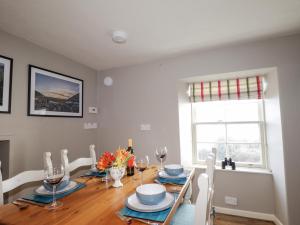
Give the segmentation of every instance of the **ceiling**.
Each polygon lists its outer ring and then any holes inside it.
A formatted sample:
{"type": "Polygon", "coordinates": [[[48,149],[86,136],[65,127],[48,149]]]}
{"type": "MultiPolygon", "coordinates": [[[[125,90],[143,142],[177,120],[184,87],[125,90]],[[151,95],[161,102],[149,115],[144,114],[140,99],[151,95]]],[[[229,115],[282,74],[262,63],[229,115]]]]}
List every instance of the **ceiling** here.
{"type": "Polygon", "coordinates": [[[0,29],[58,53],[97,70],[102,70],[147,62],[205,48],[229,44],[230,43],[248,41],[300,32],[300,0],[294,0],[198,0],[41,0],[0,0],[0,29]],[[126,44],[116,44],[111,41],[111,32],[115,29],[122,29],[128,32],[129,36],[126,44]]]}

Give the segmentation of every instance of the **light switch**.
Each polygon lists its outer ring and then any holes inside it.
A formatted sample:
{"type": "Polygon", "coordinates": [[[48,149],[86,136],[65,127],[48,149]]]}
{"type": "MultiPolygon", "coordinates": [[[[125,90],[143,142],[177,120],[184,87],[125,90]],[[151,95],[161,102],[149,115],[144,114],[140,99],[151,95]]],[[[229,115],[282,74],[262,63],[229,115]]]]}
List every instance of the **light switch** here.
{"type": "Polygon", "coordinates": [[[97,122],[89,123],[91,122],[88,122],[84,123],[84,129],[96,129],[98,126],[97,122]]]}
{"type": "Polygon", "coordinates": [[[151,129],[151,124],[141,124],[140,126],[140,130],[143,131],[150,131],[151,129]]]}

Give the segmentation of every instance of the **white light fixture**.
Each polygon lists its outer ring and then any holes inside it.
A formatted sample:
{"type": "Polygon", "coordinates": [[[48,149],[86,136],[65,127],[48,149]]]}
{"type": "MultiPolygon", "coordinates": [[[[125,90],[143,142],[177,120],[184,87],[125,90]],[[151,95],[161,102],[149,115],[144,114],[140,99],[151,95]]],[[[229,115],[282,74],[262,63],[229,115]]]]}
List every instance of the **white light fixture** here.
{"type": "Polygon", "coordinates": [[[114,32],[113,30],[112,36],[112,40],[116,43],[121,44],[126,42],[128,37],[128,35],[125,31],[119,30],[115,30],[114,32]]]}
{"type": "Polygon", "coordinates": [[[110,77],[108,76],[104,78],[104,85],[108,87],[111,86],[112,86],[113,82],[113,79],[110,77]]]}

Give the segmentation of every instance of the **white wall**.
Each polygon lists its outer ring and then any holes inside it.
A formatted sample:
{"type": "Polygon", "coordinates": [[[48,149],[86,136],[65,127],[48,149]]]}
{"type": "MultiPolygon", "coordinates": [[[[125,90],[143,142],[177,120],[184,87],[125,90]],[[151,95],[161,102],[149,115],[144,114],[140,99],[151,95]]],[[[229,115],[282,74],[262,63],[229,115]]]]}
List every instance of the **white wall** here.
{"type": "MultiPolygon", "coordinates": [[[[271,67],[278,67],[279,85],[281,114],[283,122],[283,131],[284,155],[286,170],[287,191],[290,225],[300,224],[297,211],[300,207],[300,196],[297,191],[300,184],[300,178],[296,172],[300,153],[297,149],[300,145],[299,131],[300,127],[299,112],[300,104],[299,100],[300,68],[300,35],[295,35],[276,39],[268,40],[208,50],[160,61],[134,66],[102,71],[98,77],[98,104],[100,111],[99,120],[100,126],[98,130],[98,142],[102,150],[110,150],[121,144],[126,144],[127,137],[132,137],[135,141],[135,149],[138,154],[153,154],[155,145],[168,145],[170,152],[167,162],[180,162],[180,156],[178,108],[177,83],[179,79],[196,76],[271,67]],[[114,80],[114,85],[110,87],[103,87],[103,80],[104,76],[111,76],[114,80]],[[147,132],[139,131],[140,123],[150,123],[153,131],[147,132]]],[[[247,207],[256,211],[260,206],[255,204],[247,207]]],[[[251,192],[251,184],[247,190],[251,192]]],[[[272,211],[272,209],[263,209],[267,211],[272,211]]],[[[288,224],[286,220],[283,224],[288,224]]]]}
{"type": "Polygon", "coordinates": [[[278,85],[277,70],[275,69],[266,76],[267,82],[267,90],[265,94],[265,106],[266,132],[267,137],[269,161],[269,165],[274,177],[274,184],[275,206],[275,214],[280,220],[286,224],[288,220],[287,215],[287,199],[286,190],[285,169],[283,149],[282,134],[281,118],[278,85]]]}

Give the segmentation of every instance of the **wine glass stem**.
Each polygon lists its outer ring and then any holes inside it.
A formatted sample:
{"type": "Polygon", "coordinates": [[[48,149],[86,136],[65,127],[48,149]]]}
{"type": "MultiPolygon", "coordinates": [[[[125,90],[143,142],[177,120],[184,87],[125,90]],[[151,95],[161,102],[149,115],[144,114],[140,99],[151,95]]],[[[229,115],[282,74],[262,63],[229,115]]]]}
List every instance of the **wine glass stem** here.
{"type": "Polygon", "coordinates": [[[56,185],[53,185],[53,200],[52,205],[55,206],[57,205],[55,194],[56,194],[56,185]]]}
{"type": "Polygon", "coordinates": [[[161,166],[161,170],[163,170],[163,165],[162,158],[160,158],[161,166]]]}
{"type": "Polygon", "coordinates": [[[143,185],[143,172],[140,172],[141,176],[141,185],[143,185]]]}

